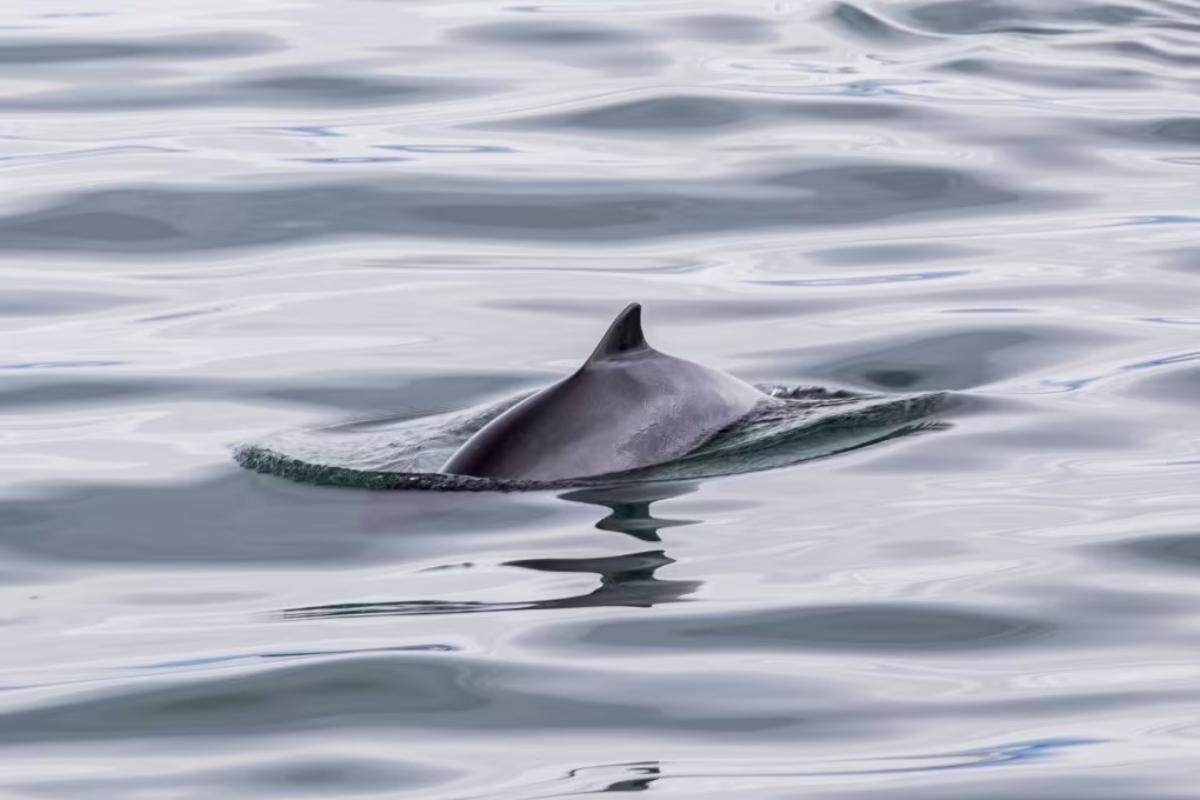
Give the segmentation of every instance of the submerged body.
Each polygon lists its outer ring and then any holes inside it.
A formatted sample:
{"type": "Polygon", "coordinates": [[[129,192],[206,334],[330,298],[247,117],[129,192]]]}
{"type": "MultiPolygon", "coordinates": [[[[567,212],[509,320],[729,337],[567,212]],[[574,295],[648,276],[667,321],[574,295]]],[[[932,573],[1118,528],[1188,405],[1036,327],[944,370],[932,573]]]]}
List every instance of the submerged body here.
{"type": "Polygon", "coordinates": [[[683,456],[764,404],[778,402],[750,385],[720,371],[655,351],[646,343],[641,331],[640,306],[633,303],[618,316],[591,356],[575,373],[519,403],[482,428],[447,461],[442,472],[500,479],[550,481],[607,474],[661,463],[683,456]]]}

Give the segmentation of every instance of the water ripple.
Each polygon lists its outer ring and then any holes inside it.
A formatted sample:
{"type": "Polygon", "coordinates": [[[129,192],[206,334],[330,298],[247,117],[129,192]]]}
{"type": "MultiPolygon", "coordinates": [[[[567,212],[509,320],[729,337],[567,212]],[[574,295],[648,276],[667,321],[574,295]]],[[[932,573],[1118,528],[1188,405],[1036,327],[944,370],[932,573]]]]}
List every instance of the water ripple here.
{"type": "Polygon", "coordinates": [[[0,260],[0,557],[0,795],[31,798],[220,797],[547,798],[636,791],[697,798],[1172,800],[1195,796],[1200,530],[1195,523],[1200,381],[1195,322],[1200,7],[1190,0],[827,0],[806,4],[605,0],[488,5],[479,1],[93,3],[8,5],[2,25],[0,260]],[[360,491],[355,486],[429,480],[469,417],[562,373],[595,338],[611,308],[635,300],[662,308],[662,346],[767,382],[825,387],[814,416],[729,432],[719,449],[613,482],[521,492],[360,491]],[[228,457],[235,442],[277,445],[260,467],[339,486],[315,486],[239,469],[228,457]]]}
{"type": "Polygon", "coordinates": [[[352,235],[394,238],[451,238],[580,242],[653,240],[681,236],[880,223],[930,215],[958,215],[986,209],[992,213],[1026,213],[1068,206],[1082,199],[1078,194],[1050,191],[1015,191],[989,176],[954,169],[877,162],[790,168],[783,164],[764,174],[697,181],[490,181],[409,176],[402,181],[233,190],[204,187],[162,187],[128,188],[81,193],[36,210],[0,217],[0,251],[168,252],[273,245],[352,235]]]}

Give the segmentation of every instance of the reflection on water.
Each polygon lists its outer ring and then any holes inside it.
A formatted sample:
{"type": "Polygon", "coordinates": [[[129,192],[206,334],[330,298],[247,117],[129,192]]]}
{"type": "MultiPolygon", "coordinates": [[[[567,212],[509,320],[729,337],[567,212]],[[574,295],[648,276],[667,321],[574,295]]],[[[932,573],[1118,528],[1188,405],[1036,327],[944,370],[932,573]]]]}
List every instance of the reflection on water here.
{"type": "Polygon", "coordinates": [[[1200,676],[1197,666],[1197,325],[1198,7],[1183,0],[955,0],[490,4],[478,0],[177,2],[64,0],[1,7],[0,402],[0,796],[39,798],[546,798],[634,792],[704,798],[1165,800],[1193,796],[1200,676]],[[492,409],[569,371],[617,309],[643,302],[660,346],[761,384],[818,387],[827,421],[769,442],[755,426],[722,439],[724,449],[610,486],[516,492],[393,492],[291,482],[229,463],[233,444],[289,441],[354,472],[437,469],[465,409],[492,409]]]}
{"type": "MultiPolygon", "coordinates": [[[[645,607],[676,602],[695,591],[701,583],[695,581],[666,580],[655,577],[656,570],[676,562],[660,550],[648,550],[621,555],[595,558],[536,558],[507,561],[502,565],[551,573],[598,574],[601,585],[587,594],[533,601],[486,602],[427,600],[351,603],[293,608],[282,611],[285,619],[374,615],[445,614],[495,611],[612,606],[645,607]]],[[[691,524],[686,521],[654,518],[650,512],[651,503],[696,491],[693,485],[658,483],[580,490],[561,495],[562,499],[605,507],[612,512],[595,523],[598,530],[623,533],[643,542],[661,542],[658,532],[661,527],[691,524]]]]}
{"type": "Polygon", "coordinates": [[[697,490],[697,485],[690,483],[656,483],[652,484],[631,484],[572,491],[560,495],[561,499],[607,508],[612,512],[595,523],[595,527],[601,530],[622,533],[644,542],[662,542],[659,531],[665,528],[695,524],[695,521],[654,517],[651,513],[651,505],[656,502],[690,494],[697,490]]]}

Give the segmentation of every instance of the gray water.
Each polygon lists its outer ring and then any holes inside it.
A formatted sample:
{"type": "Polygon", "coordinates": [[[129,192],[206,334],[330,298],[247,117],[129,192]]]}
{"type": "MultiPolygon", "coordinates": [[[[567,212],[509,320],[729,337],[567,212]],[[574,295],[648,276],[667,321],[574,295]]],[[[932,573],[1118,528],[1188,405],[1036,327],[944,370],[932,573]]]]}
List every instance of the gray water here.
{"type": "Polygon", "coordinates": [[[1200,742],[1200,430],[1194,414],[1200,389],[1200,110],[1200,5],[1192,1],[552,2],[309,0],[49,0],[0,8],[0,637],[0,796],[18,798],[552,798],[627,791],[688,798],[1155,800],[1194,798],[1200,742]],[[622,305],[641,301],[653,344],[756,382],[883,396],[953,396],[958,410],[917,435],[892,436],[741,474],[527,492],[380,491],[305,484],[240,468],[235,445],[382,420],[440,419],[509,401],[574,369],[622,305]]]}

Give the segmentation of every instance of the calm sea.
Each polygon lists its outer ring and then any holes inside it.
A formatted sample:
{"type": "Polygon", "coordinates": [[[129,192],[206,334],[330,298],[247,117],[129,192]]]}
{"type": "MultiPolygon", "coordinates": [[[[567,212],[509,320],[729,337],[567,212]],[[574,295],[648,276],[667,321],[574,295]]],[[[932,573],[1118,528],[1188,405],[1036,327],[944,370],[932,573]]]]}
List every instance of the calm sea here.
{"type": "Polygon", "coordinates": [[[662,797],[825,800],[1182,800],[1199,796],[1200,715],[1200,5],[1192,0],[926,0],[914,2],[607,0],[42,0],[0,9],[0,798],[84,800],[395,798],[532,800],[642,791],[662,797]],[[585,358],[613,314],[641,301],[653,344],[757,382],[887,394],[951,393],[957,410],[934,429],[793,466],[719,478],[557,492],[401,492],[313,486],[241,469],[230,456],[237,442],[351,420],[422,416],[479,407],[549,383],[585,358]]]}

